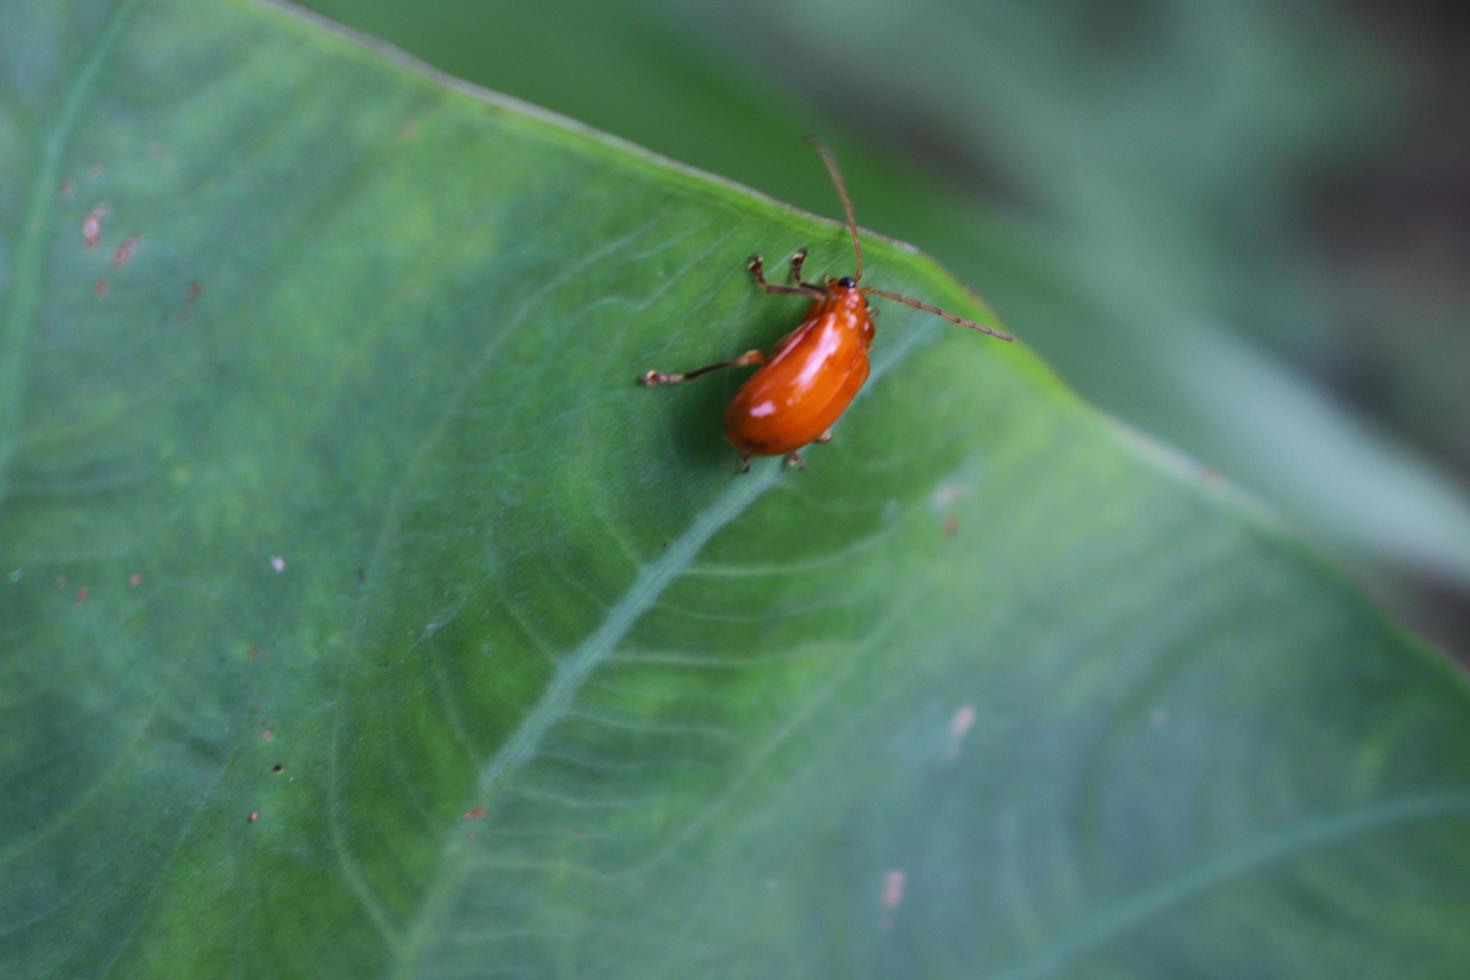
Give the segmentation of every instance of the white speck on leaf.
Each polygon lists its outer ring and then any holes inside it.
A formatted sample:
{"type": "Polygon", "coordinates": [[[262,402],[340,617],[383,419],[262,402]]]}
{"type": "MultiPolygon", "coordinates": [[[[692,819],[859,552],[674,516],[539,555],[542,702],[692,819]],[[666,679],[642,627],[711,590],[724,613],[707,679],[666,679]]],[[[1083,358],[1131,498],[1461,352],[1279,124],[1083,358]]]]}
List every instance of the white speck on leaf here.
{"type": "Polygon", "coordinates": [[[284,558],[280,555],[273,555],[270,560],[271,567],[278,573],[284,572],[286,565],[284,558]]]}
{"type": "Polygon", "coordinates": [[[96,248],[100,242],[102,233],[101,228],[102,220],[108,215],[110,208],[106,202],[99,202],[87,215],[84,219],[82,227],[85,247],[89,249],[96,248]]]}
{"type": "Polygon", "coordinates": [[[950,720],[948,728],[949,742],[948,755],[952,759],[958,756],[961,743],[972,727],[976,718],[976,711],[973,705],[965,704],[955,711],[950,720]]]}
{"type": "Polygon", "coordinates": [[[893,923],[893,915],[901,906],[904,896],[907,878],[906,873],[900,869],[894,869],[887,872],[884,877],[881,898],[883,913],[880,918],[880,927],[885,931],[891,928],[893,923]]]}
{"type": "Polygon", "coordinates": [[[935,490],[931,500],[936,508],[943,508],[953,504],[967,494],[969,489],[965,484],[955,483],[941,485],[935,490]]]}
{"type": "Polygon", "coordinates": [[[906,873],[900,869],[894,869],[885,874],[882,900],[885,910],[894,911],[899,907],[902,901],[906,883],[906,873]]]}

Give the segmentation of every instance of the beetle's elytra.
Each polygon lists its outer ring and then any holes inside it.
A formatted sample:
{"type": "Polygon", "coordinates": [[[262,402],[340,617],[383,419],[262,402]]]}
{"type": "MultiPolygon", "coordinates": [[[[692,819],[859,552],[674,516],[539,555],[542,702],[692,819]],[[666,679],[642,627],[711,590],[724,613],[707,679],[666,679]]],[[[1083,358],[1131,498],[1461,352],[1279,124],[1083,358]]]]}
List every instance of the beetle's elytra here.
{"type": "Polygon", "coordinates": [[[1013,338],[990,327],[957,316],[932,305],[875,287],[861,286],[862,256],[852,205],[834,157],[825,145],[813,139],[842,201],[854,249],[856,272],[838,279],[827,277],[821,286],[801,280],[807,248],[797,251],[791,261],[792,286],[771,284],[764,277],[761,256],[754,256],[747,265],[757,284],[767,293],[809,296],[814,301],[803,322],[777,344],[769,355],[759,350],[748,351],[738,357],[682,373],[645,372],[637,381],[646,386],[684,382],[719,369],[761,365],[740,389],[724,413],[725,435],[741,454],[742,472],[748,470],[751,457],[784,455],[792,465],[804,466],[799,450],[810,443],[830,441],[832,428],[870,375],[868,352],[875,332],[866,296],[879,295],[943,317],[953,322],[1007,341],[1013,338]]]}

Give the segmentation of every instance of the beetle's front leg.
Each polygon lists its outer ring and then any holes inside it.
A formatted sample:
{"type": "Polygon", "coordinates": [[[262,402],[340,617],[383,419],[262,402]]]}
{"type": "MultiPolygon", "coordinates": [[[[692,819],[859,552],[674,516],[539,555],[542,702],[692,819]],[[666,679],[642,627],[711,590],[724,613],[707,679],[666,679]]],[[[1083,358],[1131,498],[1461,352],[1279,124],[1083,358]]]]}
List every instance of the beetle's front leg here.
{"type": "Polygon", "coordinates": [[[802,295],[820,299],[826,295],[825,290],[819,287],[809,285],[787,286],[768,283],[764,276],[762,257],[758,254],[751,257],[747,265],[757,285],[769,294],[802,295]]]}

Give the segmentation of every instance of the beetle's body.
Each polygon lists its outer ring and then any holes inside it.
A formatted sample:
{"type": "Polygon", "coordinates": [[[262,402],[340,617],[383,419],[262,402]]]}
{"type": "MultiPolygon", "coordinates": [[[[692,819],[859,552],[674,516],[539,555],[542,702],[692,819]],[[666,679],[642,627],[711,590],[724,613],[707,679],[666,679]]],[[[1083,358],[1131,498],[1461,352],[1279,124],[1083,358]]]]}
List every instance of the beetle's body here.
{"type": "Polygon", "coordinates": [[[740,389],[728,407],[724,419],[726,438],[746,455],[786,455],[823,438],[857,394],[869,375],[868,351],[875,332],[865,298],[858,288],[833,282],[821,299],[815,300],[804,322],[779,343],[766,362],[740,389]]]}
{"type": "Polygon", "coordinates": [[[726,438],[742,453],[742,470],[748,469],[751,457],[785,455],[792,465],[805,465],[798,451],[809,443],[829,441],[831,427],[845,411],[869,376],[868,351],[875,335],[867,295],[878,295],[940,316],[1005,341],[1013,338],[997,329],[962,318],[927,303],[875,287],[859,285],[863,270],[861,247],[849,197],[834,159],[826,147],[814,140],[843,203],[857,267],[854,274],[837,279],[828,277],[820,284],[803,281],[801,272],[807,249],[797,250],[791,261],[791,285],[771,284],[765,280],[760,256],[753,256],[747,266],[756,284],[767,294],[800,295],[814,300],[803,323],[779,343],[769,356],[759,349],[687,372],[669,373],[649,370],[637,379],[644,386],[682,383],[716,370],[761,365],[760,369],[742,386],[726,410],[724,422],[726,438]]]}

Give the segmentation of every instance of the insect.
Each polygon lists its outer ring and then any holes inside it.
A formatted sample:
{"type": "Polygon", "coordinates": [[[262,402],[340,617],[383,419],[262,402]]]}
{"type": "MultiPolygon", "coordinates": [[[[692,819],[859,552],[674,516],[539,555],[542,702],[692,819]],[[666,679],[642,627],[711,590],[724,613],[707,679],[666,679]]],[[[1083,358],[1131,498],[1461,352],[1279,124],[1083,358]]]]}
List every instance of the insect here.
{"type": "Polygon", "coordinates": [[[645,386],[681,383],[721,369],[760,366],[731,400],[724,417],[725,438],[741,453],[741,472],[748,472],[752,456],[785,456],[789,465],[805,466],[799,451],[808,444],[830,442],[832,425],[839,419],[869,376],[868,352],[875,332],[866,297],[874,294],[930,313],[1008,342],[1014,338],[990,327],[960,317],[919,300],[860,283],[863,272],[861,248],[852,205],[834,155],[822,142],[808,139],[822,158],[843,206],[855,256],[856,273],[835,279],[827,275],[821,285],[805,282],[801,275],[808,248],[800,248],[791,258],[791,286],[766,282],[761,255],[752,256],[747,267],[757,285],[768,294],[808,296],[813,302],[803,323],[780,341],[769,355],[756,348],[733,358],[681,373],[645,372],[637,381],[645,386]]]}

